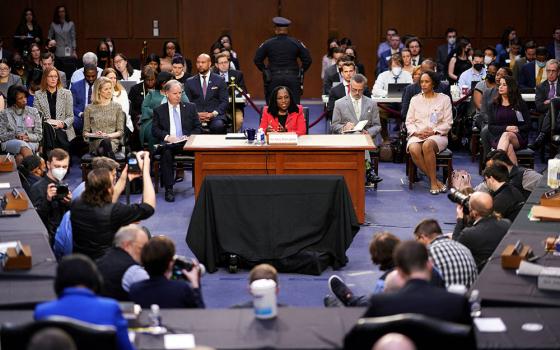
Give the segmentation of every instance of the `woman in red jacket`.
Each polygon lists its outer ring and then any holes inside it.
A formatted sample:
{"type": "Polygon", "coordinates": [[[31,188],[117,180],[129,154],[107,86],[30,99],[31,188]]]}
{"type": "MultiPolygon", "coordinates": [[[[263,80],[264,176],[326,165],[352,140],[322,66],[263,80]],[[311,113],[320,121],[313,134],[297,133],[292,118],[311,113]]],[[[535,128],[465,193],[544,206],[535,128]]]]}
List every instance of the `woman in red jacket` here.
{"type": "Polygon", "coordinates": [[[279,86],[273,90],[270,99],[269,104],[263,108],[260,126],[265,132],[294,132],[298,135],[306,135],[306,124],[303,112],[302,106],[296,104],[292,96],[292,92],[286,86],[279,86]]]}

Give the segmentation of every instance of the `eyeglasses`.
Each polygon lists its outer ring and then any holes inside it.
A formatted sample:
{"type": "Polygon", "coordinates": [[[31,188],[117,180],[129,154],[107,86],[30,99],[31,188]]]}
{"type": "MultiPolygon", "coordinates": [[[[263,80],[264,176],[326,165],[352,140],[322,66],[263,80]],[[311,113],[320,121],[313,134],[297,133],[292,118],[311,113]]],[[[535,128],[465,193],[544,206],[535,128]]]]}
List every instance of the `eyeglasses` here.
{"type": "Polygon", "coordinates": [[[0,67],[0,71],[8,71],[11,69],[8,67],[0,67]]]}

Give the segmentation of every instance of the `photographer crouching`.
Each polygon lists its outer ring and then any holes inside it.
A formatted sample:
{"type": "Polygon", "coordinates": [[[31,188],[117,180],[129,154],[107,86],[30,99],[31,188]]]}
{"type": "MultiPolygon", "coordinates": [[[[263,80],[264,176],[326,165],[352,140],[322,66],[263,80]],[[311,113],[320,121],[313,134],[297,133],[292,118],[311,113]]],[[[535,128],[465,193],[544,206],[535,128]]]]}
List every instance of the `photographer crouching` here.
{"type": "Polygon", "coordinates": [[[69,210],[72,197],[72,193],[68,190],[68,185],[62,182],[68,170],[69,164],[69,154],[65,151],[59,148],[55,148],[49,152],[47,164],[48,171],[46,175],[39,180],[31,187],[29,195],[31,202],[36,209],[49,234],[49,240],[52,247],[56,230],[60,223],[64,214],[69,210]]]}
{"type": "Polygon", "coordinates": [[[175,247],[173,241],[165,236],[155,236],[144,245],[141,252],[141,262],[150,278],[136,283],[131,286],[129,294],[132,301],[144,308],[149,308],[153,304],[157,304],[161,308],[205,308],[200,287],[201,266],[195,261],[188,261],[176,259],[175,254],[175,247]]]}
{"type": "Polygon", "coordinates": [[[466,195],[452,188],[447,197],[453,202],[457,204],[457,222],[452,237],[453,239],[466,246],[471,252],[475,260],[479,271],[483,268],[486,263],[511,225],[510,221],[502,218],[494,213],[494,206],[492,196],[484,192],[475,192],[469,195],[466,195]]]}

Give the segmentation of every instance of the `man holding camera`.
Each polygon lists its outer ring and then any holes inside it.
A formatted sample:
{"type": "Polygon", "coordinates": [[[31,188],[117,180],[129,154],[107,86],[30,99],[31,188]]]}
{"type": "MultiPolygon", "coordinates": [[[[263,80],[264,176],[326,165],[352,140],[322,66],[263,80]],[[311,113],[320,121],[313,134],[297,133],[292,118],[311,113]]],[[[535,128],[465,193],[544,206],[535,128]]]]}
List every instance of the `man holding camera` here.
{"type": "Polygon", "coordinates": [[[113,247],[108,250],[105,255],[95,262],[103,278],[104,284],[101,293],[102,295],[122,301],[126,301],[130,300],[129,295],[130,287],[135,283],[149,279],[149,276],[145,270],[140,264],[141,260],[141,253],[142,249],[149,239],[147,233],[139,225],[131,224],[121,228],[115,235],[113,247]]]}
{"type": "Polygon", "coordinates": [[[519,190],[509,183],[508,182],[509,171],[506,165],[495,162],[483,171],[484,180],[493,197],[494,207],[495,211],[500,214],[504,218],[506,218],[513,222],[524,203],[524,197],[519,190]]]}
{"type": "Polygon", "coordinates": [[[48,171],[45,177],[36,182],[31,188],[29,195],[32,202],[48,231],[50,244],[53,244],[55,232],[60,223],[65,212],[69,210],[72,198],[72,194],[69,190],[67,184],[61,183],[68,170],[69,164],[69,154],[61,148],[55,148],[49,154],[47,164],[48,171]]]}
{"type": "Polygon", "coordinates": [[[180,270],[180,279],[176,280],[171,279],[174,274],[175,256],[175,247],[173,241],[165,236],[156,236],[149,240],[142,249],[141,254],[141,261],[150,278],[146,280],[133,284],[130,289],[130,299],[135,303],[140,305],[144,308],[149,308],[152,304],[156,304],[163,308],[204,308],[204,302],[201,294],[200,285],[200,265],[194,260],[190,270],[184,269],[180,270]]]}
{"type": "Polygon", "coordinates": [[[452,238],[467,247],[471,252],[474,258],[479,271],[483,268],[486,263],[511,225],[510,221],[497,218],[494,214],[493,199],[488,193],[482,192],[474,192],[468,199],[467,214],[464,207],[458,203],[457,208],[457,223],[454,230],[452,238]]]}

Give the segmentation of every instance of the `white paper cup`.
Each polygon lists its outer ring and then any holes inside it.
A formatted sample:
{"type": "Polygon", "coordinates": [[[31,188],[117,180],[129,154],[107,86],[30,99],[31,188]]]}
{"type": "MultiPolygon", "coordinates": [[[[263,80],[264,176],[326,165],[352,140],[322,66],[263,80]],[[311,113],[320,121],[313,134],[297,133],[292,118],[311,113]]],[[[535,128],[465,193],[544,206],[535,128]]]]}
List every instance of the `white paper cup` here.
{"type": "Polygon", "coordinates": [[[255,317],[261,319],[268,319],[276,317],[277,313],[276,292],[276,282],[270,279],[258,279],[260,280],[253,281],[250,286],[251,293],[253,296],[253,302],[255,317]]]}

